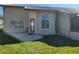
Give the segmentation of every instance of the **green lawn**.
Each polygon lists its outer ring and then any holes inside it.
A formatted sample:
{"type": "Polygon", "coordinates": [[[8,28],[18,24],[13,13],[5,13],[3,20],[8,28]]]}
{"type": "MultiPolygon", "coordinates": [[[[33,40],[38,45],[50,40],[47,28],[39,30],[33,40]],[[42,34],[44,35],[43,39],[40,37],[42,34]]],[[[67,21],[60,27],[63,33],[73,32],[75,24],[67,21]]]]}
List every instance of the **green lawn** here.
{"type": "Polygon", "coordinates": [[[0,24],[0,29],[3,29],[3,24],[0,24]]]}
{"type": "Polygon", "coordinates": [[[0,54],[65,54],[63,53],[68,54],[70,54],[68,53],[73,54],[73,53],[78,54],[79,52],[79,41],[72,40],[58,36],[45,36],[45,38],[38,40],[25,42],[21,42],[10,36],[1,32],[0,35],[0,54]]]}

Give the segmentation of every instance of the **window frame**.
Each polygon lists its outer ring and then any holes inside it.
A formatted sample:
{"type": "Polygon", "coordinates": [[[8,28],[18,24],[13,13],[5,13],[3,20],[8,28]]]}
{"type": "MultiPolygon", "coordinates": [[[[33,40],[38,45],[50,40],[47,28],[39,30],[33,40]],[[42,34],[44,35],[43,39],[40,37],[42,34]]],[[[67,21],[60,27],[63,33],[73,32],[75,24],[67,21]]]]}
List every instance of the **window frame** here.
{"type": "Polygon", "coordinates": [[[11,21],[11,27],[14,28],[24,28],[24,26],[23,21],[11,21]],[[21,24],[21,22],[22,22],[22,23],[21,24]]]}
{"type": "Polygon", "coordinates": [[[49,22],[50,24],[49,19],[49,15],[45,14],[41,16],[41,29],[44,30],[49,30],[50,26],[49,28],[49,22]],[[42,21],[45,21],[43,20],[48,21],[48,28],[43,28],[42,21]],[[43,19],[43,16],[47,17],[46,16],[48,17],[48,19],[44,18],[46,19],[43,19]]]}

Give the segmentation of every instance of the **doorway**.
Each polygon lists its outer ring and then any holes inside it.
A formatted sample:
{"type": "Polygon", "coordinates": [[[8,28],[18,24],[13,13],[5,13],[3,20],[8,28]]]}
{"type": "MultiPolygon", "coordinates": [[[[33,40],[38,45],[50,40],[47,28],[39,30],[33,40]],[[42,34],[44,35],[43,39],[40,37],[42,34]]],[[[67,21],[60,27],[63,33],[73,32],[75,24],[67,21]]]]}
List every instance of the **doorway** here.
{"type": "Polygon", "coordinates": [[[32,18],[31,20],[30,18],[30,22],[28,23],[30,23],[29,28],[30,31],[28,31],[32,34],[35,34],[35,19],[32,18]]]}

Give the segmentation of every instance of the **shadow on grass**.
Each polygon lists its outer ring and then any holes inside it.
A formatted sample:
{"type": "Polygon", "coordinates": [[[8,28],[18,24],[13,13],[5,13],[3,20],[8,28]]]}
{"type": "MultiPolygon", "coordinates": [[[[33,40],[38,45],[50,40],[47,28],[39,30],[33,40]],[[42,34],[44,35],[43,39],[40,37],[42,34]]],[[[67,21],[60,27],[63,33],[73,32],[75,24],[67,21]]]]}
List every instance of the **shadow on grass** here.
{"type": "Polygon", "coordinates": [[[19,43],[22,42],[13,37],[2,32],[4,31],[0,30],[0,45],[13,44],[19,43]]]}
{"type": "Polygon", "coordinates": [[[62,36],[51,35],[49,36],[44,36],[44,38],[39,40],[35,40],[35,41],[39,41],[47,44],[51,46],[59,47],[68,46],[75,47],[79,46],[79,41],[74,40],[62,37],[62,36]]]}

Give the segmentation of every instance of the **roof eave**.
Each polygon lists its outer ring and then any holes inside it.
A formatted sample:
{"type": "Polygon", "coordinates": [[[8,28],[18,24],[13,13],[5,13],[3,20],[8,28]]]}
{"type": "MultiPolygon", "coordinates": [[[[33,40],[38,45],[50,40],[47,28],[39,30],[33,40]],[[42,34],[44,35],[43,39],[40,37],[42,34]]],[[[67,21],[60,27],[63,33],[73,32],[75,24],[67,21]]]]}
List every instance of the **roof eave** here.
{"type": "Polygon", "coordinates": [[[58,10],[54,10],[50,7],[45,8],[47,7],[44,8],[40,7],[36,7],[26,6],[24,8],[26,11],[27,9],[34,10],[47,10],[52,11],[56,11],[58,10]]]}

